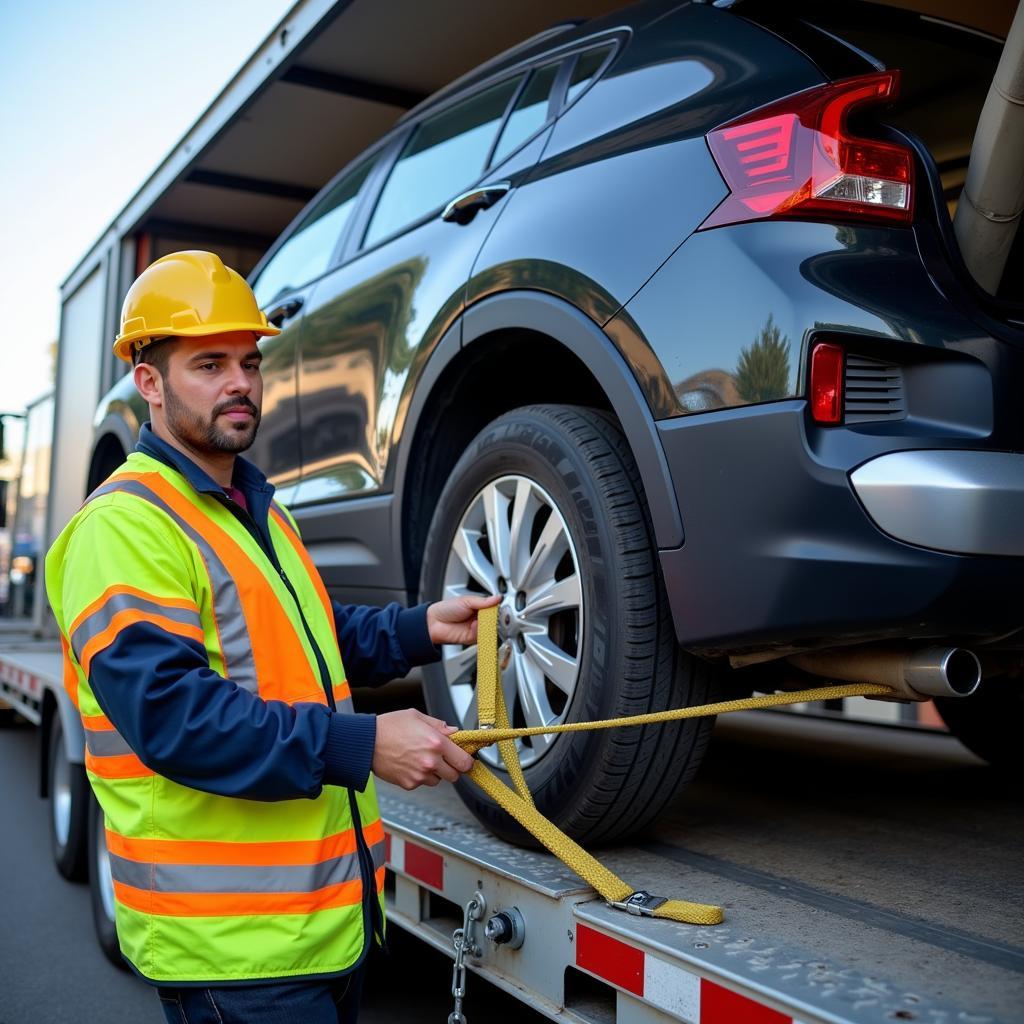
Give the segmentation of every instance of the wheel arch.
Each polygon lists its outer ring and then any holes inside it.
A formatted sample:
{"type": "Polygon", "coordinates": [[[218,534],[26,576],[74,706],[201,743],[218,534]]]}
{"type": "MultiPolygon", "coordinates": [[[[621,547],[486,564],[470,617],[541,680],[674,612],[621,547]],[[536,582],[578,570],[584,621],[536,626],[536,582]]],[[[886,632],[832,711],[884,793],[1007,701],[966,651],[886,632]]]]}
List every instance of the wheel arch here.
{"type": "Polygon", "coordinates": [[[130,425],[123,417],[111,412],[102,421],[97,429],[87,476],[86,496],[98,486],[123,462],[126,456],[134,447],[135,439],[130,425]]]}
{"type": "Polygon", "coordinates": [[[624,355],[595,323],[570,304],[546,293],[517,290],[490,296],[466,310],[436,345],[419,377],[402,432],[396,467],[393,536],[399,538],[406,588],[414,600],[419,588],[420,565],[432,512],[448,474],[471,439],[492,419],[525,404],[553,402],[601,407],[616,416],[626,436],[646,492],[659,549],[678,547],[683,543],[683,528],[675,491],[651,411],[624,355]],[[543,358],[547,373],[537,373],[537,362],[543,358]],[[514,346],[517,359],[508,359],[514,346]]]}

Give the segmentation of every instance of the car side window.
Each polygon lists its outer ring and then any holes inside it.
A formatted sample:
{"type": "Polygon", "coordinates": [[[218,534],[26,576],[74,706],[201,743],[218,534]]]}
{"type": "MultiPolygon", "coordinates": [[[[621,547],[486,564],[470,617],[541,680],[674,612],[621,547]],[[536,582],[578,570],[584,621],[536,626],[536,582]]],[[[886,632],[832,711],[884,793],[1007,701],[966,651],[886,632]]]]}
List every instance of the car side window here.
{"type": "Polygon", "coordinates": [[[257,301],[261,308],[268,306],[281,294],[305,284],[319,276],[328,269],[331,257],[349,218],[352,214],[360,190],[375,162],[370,159],[337,182],[310,211],[262,270],[253,287],[257,301]]]}
{"type": "Polygon", "coordinates": [[[604,63],[613,47],[609,45],[596,48],[579,55],[570,77],[565,101],[566,105],[572,102],[587,86],[604,63]]]}
{"type": "Polygon", "coordinates": [[[365,236],[365,245],[369,246],[393,234],[439,207],[476,179],[484,169],[484,163],[509,101],[522,80],[521,76],[501,83],[422,122],[410,136],[382,191],[365,236]]]}
{"type": "Polygon", "coordinates": [[[550,94],[561,63],[555,63],[535,70],[526,86],[520,94],[499,138],[491,163],[497,164],[540,128],[547,119],[550,94]]]}

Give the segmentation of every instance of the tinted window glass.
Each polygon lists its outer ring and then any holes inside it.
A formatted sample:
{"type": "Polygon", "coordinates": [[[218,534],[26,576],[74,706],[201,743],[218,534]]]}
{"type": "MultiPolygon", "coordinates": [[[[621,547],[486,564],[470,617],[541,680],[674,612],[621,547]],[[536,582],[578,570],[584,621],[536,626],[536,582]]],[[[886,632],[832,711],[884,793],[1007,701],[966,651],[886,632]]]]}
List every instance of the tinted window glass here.
{"type": "Polygon", "coordinates": [[[605,46],[584,53],[579,56],[570,78],[565,104],[570,103],[589,83],[603,63],[611,50],[612,46],[605,46]]]}
{"type": "Polygon", "coordinates": [[[484,168],[484,161],[510,98],[521,80],[517,78],[500,84],[421,123],[410,137],[383,190],[368,229],[365,241],[369,246],[408,225],[440,206],[477,178],[484,168]]]}
{"type": "Polygon", "coordinates": [[[560,64],[553,64],[535,71],[519,98],[507,122],[497,145],[492,163],[497,163],[538,130],[547,119],[549,96],[560,64]]]}
{"type": "Polygon", "coordinates": [[[358,193],[373,164],[372,159],[353,171],[336,184],[310,212],[261,272],[253,288],[260,307],[265,307],[286,291],[304,285],[327,270],[332,253],[353,210],[358,193]]]}

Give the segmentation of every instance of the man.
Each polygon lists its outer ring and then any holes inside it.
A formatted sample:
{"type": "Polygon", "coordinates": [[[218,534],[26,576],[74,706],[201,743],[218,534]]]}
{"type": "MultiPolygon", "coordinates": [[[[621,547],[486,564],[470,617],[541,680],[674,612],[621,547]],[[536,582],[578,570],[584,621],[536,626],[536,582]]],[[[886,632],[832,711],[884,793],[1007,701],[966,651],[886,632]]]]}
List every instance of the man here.
{"type": "Polygon", "coordinates": [[[346,666],[354,682],[379,683],[439,657],[438,644],[476,642],[476,612],[500,598],[462,598],[409,609],[341,606],[330,600],[289,513],[273,501],[273,488],[253,465],[237,455],[251,445],[259,424],[262,392],[257,336],[274,335],[246,282],[211,253],[192,251],[163,256],[143,272],[126,295],[115,353],[134,364],[134,381],[152,414],[133,455],[91,496],[54,543],[45,570],[50,601],[64,641],[66,685],[82,716],[87,742],[86,769],[105,814],[120,946],[134,969],[157,988],[168,1021],[191,1024],[295,1021],[310,1024],[355,1020],[364,963],[372,940],[382,938],[383,834],[370,773],[408,789],[457,779],[473,761],[448,738],[454,727],[410,709],[377,716],[352,714],[346,666]]]}

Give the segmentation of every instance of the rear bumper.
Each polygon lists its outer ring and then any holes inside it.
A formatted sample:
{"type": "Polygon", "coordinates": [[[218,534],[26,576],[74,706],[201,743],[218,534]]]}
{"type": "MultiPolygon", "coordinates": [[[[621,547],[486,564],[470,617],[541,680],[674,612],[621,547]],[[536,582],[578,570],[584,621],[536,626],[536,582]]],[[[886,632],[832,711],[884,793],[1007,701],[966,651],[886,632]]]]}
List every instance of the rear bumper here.
{"type": "Polygon", "coordinates": [[[807,434],[805,402],[794,400],[658,422],[659,432],[679,498],[685,533],[683,546],[659,552],[678,638],[683,647],[707,653],[737,652],[768,646],[911,636],[963,638],[992,636],[1024,626],[1024,558],[1016,557],[1021,540],[1020,502],[1024,493],[1020,464],[990,458],[1003,453],[919,449],[858,456],[834,432],[824,440],[807,434]],[[911,482],[901,472],[912,455],[919,473],[911,482]],[[1010,494],[1016,511],[1002,516],[999,506],[1010,494]],[[970,508],[970,527],[959,524],[965,506],[970,508]],[[850,475],[863,471],[858,492],[850,475]],[[882,528],[864,510],[867,499],[882,528]],[[995,471],[1013,466],[1009,478],[995,471]],[[939,538],[944,544],[922,546],[939,538]]]}
{"type": "Polygon", "coordinates": [[[873,522],[886,533],[908,543],[949,552],[1001,556],[1024,556],[1024,454],[962,450],[946,451],[897,451],[871,460],[854,471],[850,477],[853,488],[873,522]]]}

